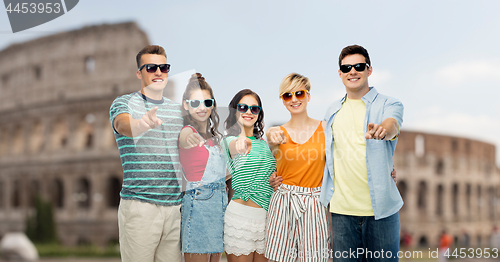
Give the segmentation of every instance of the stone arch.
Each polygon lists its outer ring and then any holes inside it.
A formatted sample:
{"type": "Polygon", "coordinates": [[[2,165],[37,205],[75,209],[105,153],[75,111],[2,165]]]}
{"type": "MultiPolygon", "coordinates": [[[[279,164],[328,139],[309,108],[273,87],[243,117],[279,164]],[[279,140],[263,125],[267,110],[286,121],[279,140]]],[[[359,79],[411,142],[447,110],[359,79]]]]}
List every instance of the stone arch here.
{"type": "Polygon", "coordinates": [[[43,136],[43,126],[41,122],[37,120],[32,127],[30,138],[30,142],[29,146],[31,153],[35,153],[39,152],[43,150],[45,145],[45,140],[43,136]]]}
{"type": "Polygon", "coordinates": [[[458,215],[459,211],[459,185],[456,183],[453,184],[452,193],[452,207],[453,213],[455,217],[458,215]]]}
{"type": "Polygon", "coordinates": [[[14,155],[18,155],[23,153],[24,149],[24,143],[23,128],[21,125],[17,125],[14,129],[13,139],[12,148],[12,152],[14,155]]]}
{"type": "Polygon", "coordinates": [[[425,236],[421,236],[418,241],[418,246],[421,247],[428,247],[429,244],[428,243],[427,237],[424,235],[425,236]]]}
{"type": "Polygon", "coordinates": [[[443,159],[438,159],[438,162],[437,160],[435,168],[435,172],[437,175],[441,175],[444,174],[444,163],[443,159]]]}
{"type": "Polygon", "coordinates": [[[20,208],[21,206],[21,181],[17,179],[12,182],[13,184],[12,190],[11,205],[14,208],[20,208]]]}
{"type": "Polygon", "coordinates": [[[62,182],[58,177],[51,182],[50,188],[50,192],[51,200],[54,206],[54,207],[59,208],[59,209],[64,207],[64,186],[62,182]]]}
{"type": "Polygon", "coordinates": [[[481,214],[483,202],[482,195],[482,189],[481,185],[477,185],[477,212],[478,218],[480,218],[482,217],[481,214]]]}
{"type": "Polygon", "coordinates": [[[466,186],[466,205],[468,217],[470,218],[471,212],[472,196],[472,188],[471,184],[468,183],[466,186]]]}
{"type": "Polygon", "coordinates": [[[427,196],[428,194],[427,185],[425,181],[420,181],[418,186],[417,193],[417,207],[420,212],[426,212],[427,202],[427,196]]]}
{"type": "Polygon", "coordinates": [[[30,182],[28,186],[28,207],[34,208],[35,206],[35,201],[37,196],[39,196],[40,192],[40,183],[37,179],[30,181],[30,182]]]}
{"type": "MultiPolygon", "coordinates": [[[[399,190],[401,196],[404,202],[406,201],[407,193],[407,186],[406,181],[402,180],[397,183],[397,187],[399,190]]],[[[404,210],[404,205],[402,210],[403,212],[404,210]]]]}
{"type": "Polygon", "coordinates": [[[5,198],[5,192],[4,181],[2,180],[0,180],[0,209],[4,208],[5,206],[5,202],[4,204],[5,198]]]}
{"type": "Polygon", "coordinates": [[[80,121],[78,131],[76,144],[78,149],[89,149],[93,147],[95,143],[94,126],[94,125],[96,118],[94,114],[89,113],[84,116],[80,121]]]}
{"type": "Polygon", "coordinates": [[[495,221],[495,188],[492,186],[488,188],[488,205],[487,209],[489,210],[489,217],[490,221],[495,221]]]}
{"type": "Polygon", "coordinates": [[[108,207],[115,208],[119,206],[120,200],[121,183],[120,179],[115,176],[110,176],[108,179],[108,187],[107,189],[108,195],[107,199],[108,207]]]}
{"type": "Polygon", "coordinates": [[[422,135],[417,135],[415,138],[415,155],[418,157],[423,157],[425,154],[425,137],[422,135]]]}
{"type": "Polygon", "coordinates": [[[75,199],[79,208],[89,209],[91,206],[91,194],[90,196],[91,190],[91,186],[89,180],[86,178],[81,178],[76,181],[76,190],[75,199]]]}
{"type": "Polygon", "coordinates": [[[438,185],[436,191],[437,189],[436,197],[437,195],[436,208],[436,214],[438,217],[442,217],[444,213],[444,202],[443,204],[444,198],[444,189],[443,185],[438,185]]]}
{"type": "Polygon", "coordinates": [[[54,125],[51,134],[52,140],[52,148],[57,149],[64,148],[68,143],[68,134],[69,134],[67,122],[63,119],[59,119],[54,125]]]}
{"type": "Polygon", "coordinates": [[[9,135],[6,129],[0,129],[0,156],[3,156],[8,154],[9,148],[9,135]]]}

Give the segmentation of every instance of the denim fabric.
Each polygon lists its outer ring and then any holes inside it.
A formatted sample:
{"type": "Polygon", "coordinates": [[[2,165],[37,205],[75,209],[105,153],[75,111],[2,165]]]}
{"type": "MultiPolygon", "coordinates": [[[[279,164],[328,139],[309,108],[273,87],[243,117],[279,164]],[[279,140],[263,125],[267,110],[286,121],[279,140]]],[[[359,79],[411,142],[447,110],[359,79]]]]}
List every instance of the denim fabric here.
{"type": "Polygon", "coordinates": [[[182,252],[187,253],[195,253],[199,254],[208,253],[220,253],[224,251],[223,244],[223,232],[224,214],[228,201],[225,183],[225,178],[220,181],[199,187],[186,191],[183,199],[181,213],[181,232],[182,252]]]}
{"type": "Polygon", "coordinates": [[[221,148],[218,146],[212,146],[204,145],[209,153],[209,157],[206,164],[205,171],[201,180],[202,181],[191,182],[187,182],[186,186],[186,190],[190,190],[200,186],[207,185],[214,182],[218,181],[226,176],[226,161],[221,148]]]}
{"type": "MultiPolygon", "coordinates": [[[[396,213],[403,206],[403,201],[396,186],[390,174],[393,167],[393,156],[397,142],[397,138],[392,141],[386,141],[370,139],[366,141],[366,155],[367,175],[371,201],[375,219],[381,219],[396,213]]],[[[375,88],[370,87],[370,91],[361,98],[366,106],[366,113],[364,123],[364,132],[366,132],[368,123],[375,123],[380,124],[385,118],[393,118],[397,120],[399,128],[401,128],[403,113],[403,106],[401,102],[394,98],[383,95],[377,92],[375,88]]],[[[320,200],[325,207],[329,204],[333,194],[334,188],[333,143],[332,125],[335,115],[341,107],[346,98],[346,97],[333,103],[329,108],[325,116],[325,121],[327,121],[325,133],[325,143],[326,165],[324,171],[320,200]]]]}
{"type": "Polygon", "coordinates": [[[372,216],[351,216],[332,213],[332,235],[333,253],[334,261],[390,261],[398,261],[397,254],[399,250],[399,241],[400,227],[399,212],[385,218],[377,220],[372,216]]]}

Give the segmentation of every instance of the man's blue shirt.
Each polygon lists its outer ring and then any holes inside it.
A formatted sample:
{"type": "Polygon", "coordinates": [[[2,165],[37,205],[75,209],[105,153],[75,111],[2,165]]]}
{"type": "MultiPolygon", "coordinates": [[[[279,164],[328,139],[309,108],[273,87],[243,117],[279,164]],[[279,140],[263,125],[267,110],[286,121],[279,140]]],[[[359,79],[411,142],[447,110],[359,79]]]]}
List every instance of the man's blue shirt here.
{"type": "MultiPolygon", "coordinates": [[[[397,138],[391,141],[382,140],[366,139],[366,157],[367,175],[371,201],[375,219],[381,219],[389,216],[397,212],[403,206],[403,201],[395,184],[390,174],[393,168],[393,157],[397,142],[397,138]]],[[[366,106],[366,113],[364,121],[364,133],[366,133],[368,123],[373,123],[380,124],[387,118],[393,118],[397,121],[399,129],[401,128],[403,113],[403,106],[401,102],[394,98],[378,93],[375,88],[370,87],[370,91],[361,98],[366,106]]],[[[333,144],[333,135],[332,126],[335,115],[341,108],[347,96],[333,103],[328,109],[324,119],[327,123],[325,133],[326,166],[324,172],[320,200],[324,206],[328,205],[333,195],[334,187],[333,144]]]]}

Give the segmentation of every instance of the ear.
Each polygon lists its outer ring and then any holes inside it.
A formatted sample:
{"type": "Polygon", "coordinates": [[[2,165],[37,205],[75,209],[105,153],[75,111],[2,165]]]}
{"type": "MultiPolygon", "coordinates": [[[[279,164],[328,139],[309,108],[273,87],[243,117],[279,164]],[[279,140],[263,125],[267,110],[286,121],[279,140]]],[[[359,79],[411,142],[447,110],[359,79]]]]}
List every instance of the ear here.
{"type": "Polygon", "coordinates": [[[341,75],[342,73],[340,69],[339,68],[338,73],[340,78],[343,76],[341,75]]]}
{"type": "Polygon", "coordinates": [[[310,102],[311,96],[310,92],[308,90],[307,94],[307,98],[308,96],[307,102],[310,102]]]}
{"type": "Polygon", "coordinates": [[[186,111],[188,111],[188,106],[186,102],[187,101],[183,101],[183,106],[186,111]]]}
{"type": "Polygon", "coordinates": [[[372,73],[372,67],[371,65],[368,69],[368,75],[369,77],[372,73]]]}
{"type": "Polygon", "coordinates": [[[140,71],[138,70],[137,69],[136,74],[137,78],[141,80],[142,80],[142,75],[140,71]]]}

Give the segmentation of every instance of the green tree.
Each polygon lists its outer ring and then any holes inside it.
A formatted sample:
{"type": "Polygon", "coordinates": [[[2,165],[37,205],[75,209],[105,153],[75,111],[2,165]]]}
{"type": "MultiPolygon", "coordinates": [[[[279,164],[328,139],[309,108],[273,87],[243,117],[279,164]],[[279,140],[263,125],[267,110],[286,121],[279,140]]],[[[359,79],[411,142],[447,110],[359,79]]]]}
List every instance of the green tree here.
{"type": "Polygon", "coordinates": [[[33,242],[40,243],[54,243],[58,242],[57,235],[53,213],[52,206],[50,202],[45,200],[39,196],[36,196],[35,201],[35,208],[33,216],[28,216],[26,222],[26,234],[33,242]]]}

